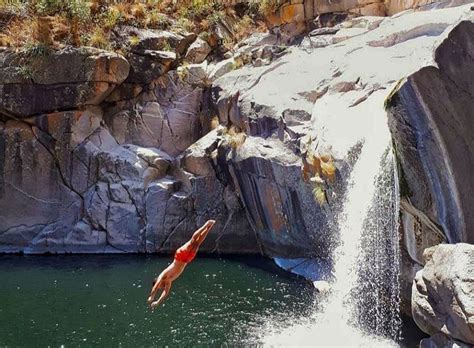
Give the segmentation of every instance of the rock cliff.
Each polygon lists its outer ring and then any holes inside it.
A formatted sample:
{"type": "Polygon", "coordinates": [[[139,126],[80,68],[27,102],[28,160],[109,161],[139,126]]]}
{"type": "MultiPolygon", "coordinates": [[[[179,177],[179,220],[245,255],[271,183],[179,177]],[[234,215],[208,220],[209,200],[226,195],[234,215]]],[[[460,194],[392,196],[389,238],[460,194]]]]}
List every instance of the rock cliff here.
{"type": "Polygon", "coordinates": [[[218,224],[203,247],[203,251],[226,253],[262,253],[269,256],[326,258],[330,252],[334,221],[344,196],[347,176],[367,136],[367,129],[385,127],[384,99],[396,81],[430,64],[433,49],[449,35],[464,35],[470,22],[455,23],[471,14],[469,6],[426,11],[408,12],[393,18],[368,17],[352,18],[329,30],[319,30],[304,38],[298,46],[283,49],[272,34],[256,34],[233,49],[233,55],[219,62],[206,58],[210,50],[192,34],[145,30],[124,26],[117,33],[117,46],[133,37],[136,43],[121,55],[91,48],[65,49],[41,55],[30,55],[5,49],[0,52],[0,169],[0,243],[2,251],[38,253],[47,252],[170,252],[190,236],[191,231],[210,217],[217,218],[218,224]],[[367,57],[373,57],[373,64],[367,64],[367,57]]]}
{"type": "Polygon", "coordinates": [[[404,81],[388,102],[392,130],[403,175],[405,203],[404,214],[412,217],[405,217],[405,226],[409,228],[411,233],[417,233],[414,229],[422,230],[424,235],[442,233],[450,243],[463,242],[474,243],[474,236],[470,228],[474,222],[474,215],[470,208],[470,201],[474,183],[468,173],[473,164],[474,139],[470,131],[473,125],[472,110],[463,106],[472,104],[474,93],[473,77],[474,67],[472,58],[474,43],[474,23],[470,21],[463,21],[452,30],[434,52],[434,65],[423,68],[411,75],[404,81]]]}
{"type": "Polygon", "coordinates": [[[472,164],[474,139],[471,134],[473,112],[470,108],[462,106],[472,104],[474,96],[472,83],[473,61],[473,36],[474,24],[471,20],[463,21],[447,34],[443,36],[433,55],[433,63],[411,74],[399,84],[387,101],[389,120],[399,164],[399,173],[401,184],[401,218],[406,256],[404,262],[405,287],[408,288],[412,277],[424,263],[422,255],[425,249],[443,242],[454,243],[464,242],[474,243],[474,235],[472,231],[473,217],[470,207],[470,203],[473,182],[469,174],[472,164]]]}

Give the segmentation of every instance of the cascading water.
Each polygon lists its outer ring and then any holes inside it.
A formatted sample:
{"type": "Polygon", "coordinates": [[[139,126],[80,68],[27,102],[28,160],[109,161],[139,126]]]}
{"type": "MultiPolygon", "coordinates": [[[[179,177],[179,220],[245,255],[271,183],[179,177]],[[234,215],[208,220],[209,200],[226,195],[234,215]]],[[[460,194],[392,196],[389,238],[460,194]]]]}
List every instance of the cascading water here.
{"type": "Polygon", "coordinates": [[[363,227],[360,243],[360,252],[356,262],[358,271],[357,285],[352,295],[355,305],[357,325],[365,331],[381,336],[389,337],[395,340],[400,340],[400,300],[399,277],[400,261],[399,238],[399,190],[395,159],[390,150],[384,155],[381,166],[382,171],[377,177],[375,196],[373,200],[363,227]]]}
{"type": "Polygon", "coordinates": [[[290,345],[307,344],[323,346],[331,345],[360,346],[395,346],[399,336],[400,321],[399,314],[399,284],[398,280],[399,262],[398,237],[398,184],[387,125],[376,122],[376,132],[365,138],[361,153],[351,173],[342,211],[338,218],[338,244],[334,253],[334,281],[331,287],[331,292],[323,305],[304,322],[285,329],[278,333],[270,328],[273,333],[264,337],[264,343],[270,345],[290,345]]]}

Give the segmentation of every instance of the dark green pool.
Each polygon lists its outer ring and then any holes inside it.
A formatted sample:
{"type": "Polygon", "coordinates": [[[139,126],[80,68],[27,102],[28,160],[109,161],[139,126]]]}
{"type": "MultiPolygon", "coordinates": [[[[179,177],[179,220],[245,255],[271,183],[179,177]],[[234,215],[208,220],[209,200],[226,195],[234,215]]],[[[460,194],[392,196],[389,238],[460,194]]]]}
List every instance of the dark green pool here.
{"type": "Polygon", "coordinates": [[[153,313],[148,310],[145,302],[154,275],[168,264],[170,258],[158,258],[131,256],[0,256],[0,346],[89,346],[93,345],[135,347],[143,346],[249,344],[260,342],[261,329],[268,320],[284,323],[292,318],[305,316],[309,313],[315,296],[310,286],[304,281],[278,272],[270,261],[261,258],[245,257],[220,259],[216,258],[199,258],[191,264],[180,279],[173,286],[171,296],[165,304],[153,313]]]}

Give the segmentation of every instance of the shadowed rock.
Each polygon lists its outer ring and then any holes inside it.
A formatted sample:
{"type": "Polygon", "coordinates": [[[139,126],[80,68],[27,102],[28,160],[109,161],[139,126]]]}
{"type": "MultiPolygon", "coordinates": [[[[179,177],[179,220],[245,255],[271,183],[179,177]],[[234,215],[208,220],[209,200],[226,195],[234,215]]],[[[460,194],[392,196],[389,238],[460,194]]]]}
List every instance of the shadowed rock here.
{"type": "Polygon", "coordinates": [[[17,53],[7,50],[0,51],[0,113],[22,118],[37,114],[57,111],[91,105],[98,105],[111,93],[114,88],[125,80],[129,72],[129,64],[123,57],[117,54],[91,48],[72,49],[68,48],[60,51],[47,53],[43,56],[32,56],[25,53],[17,53]]]}
{"type": "Polygon", "coordinates": [[[469,228],[474,225],[474,213],[471,209],[474,185],[470,172],[474,165],[474,136],[471,130],[474,126],[471,108],[465,106],[474,103],[474,25],[472,21],[463,21],[454,28],[435,51],[435,61],[439,67],[428,66],[409,76],[388,101],[390,124],[403,174],[402,188],[411,205],[418,210],[421,223],[435,234],[440,230],[444,233],[450,243],[463,242],[474,243],[474,235],[469,228]],[[423,222],[423,216],[427,217],[433,224],[423,222]]]}

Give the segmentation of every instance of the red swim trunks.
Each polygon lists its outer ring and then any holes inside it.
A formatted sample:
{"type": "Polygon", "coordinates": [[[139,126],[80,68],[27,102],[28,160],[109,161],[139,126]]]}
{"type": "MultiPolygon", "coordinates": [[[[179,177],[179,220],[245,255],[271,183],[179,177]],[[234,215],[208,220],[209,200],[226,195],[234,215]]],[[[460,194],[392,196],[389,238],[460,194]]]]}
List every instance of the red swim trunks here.
{"type": "Polygon", "coordinates": [[[174,257],[175,260],[180,262],[187,263],[191,262],[195,257],[197,252],[197,250],[193,249],[188,245],[184,245],[177,250],[174,257]]]}

